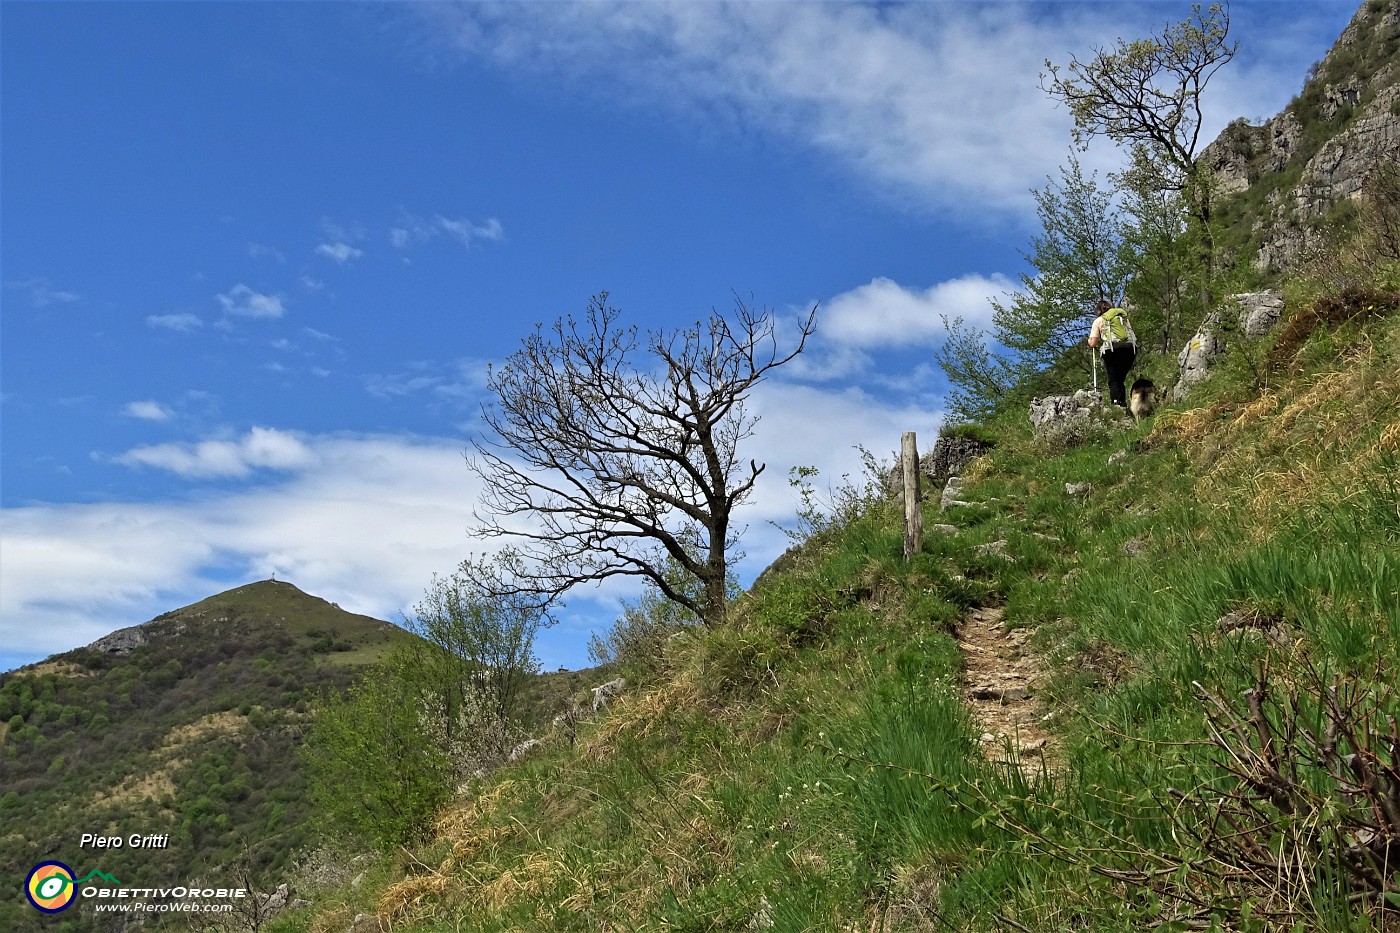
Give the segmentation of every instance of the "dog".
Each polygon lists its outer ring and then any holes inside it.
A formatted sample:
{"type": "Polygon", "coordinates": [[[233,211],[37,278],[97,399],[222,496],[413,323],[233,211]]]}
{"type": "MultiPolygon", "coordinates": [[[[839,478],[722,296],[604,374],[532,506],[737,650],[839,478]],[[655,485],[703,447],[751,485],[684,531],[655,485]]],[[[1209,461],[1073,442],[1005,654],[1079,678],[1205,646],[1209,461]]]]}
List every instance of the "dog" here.
{"type": "Polygon", "coordinates": [[[1154,414],[1158,396],[1155,385],[1151,380],[1144,378],[1137,378],[1131,386],[1129,394],[1129,410],[1137,423],[1154,414]]]}

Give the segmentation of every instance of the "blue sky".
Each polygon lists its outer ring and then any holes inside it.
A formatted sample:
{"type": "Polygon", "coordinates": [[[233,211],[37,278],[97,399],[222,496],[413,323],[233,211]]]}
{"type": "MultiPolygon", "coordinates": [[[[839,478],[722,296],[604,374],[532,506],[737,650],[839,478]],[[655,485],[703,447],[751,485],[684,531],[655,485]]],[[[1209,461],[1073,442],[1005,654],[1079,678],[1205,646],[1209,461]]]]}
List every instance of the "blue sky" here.
{"type": "MultiPolygon", "coordinates": [[[[1036,87],[1043,63],[1153,31],[1189,13],[1187,3],[536,3],[355,5],[334,3],[1,3],[0,12],[0,671],[38,659],[230,587],[273,575],[352,610],[398,621],[431,580],[480,547],[466,536],[479,489],[461,456],[478,427],[487,365],[504,360],[535,325],[584,308],[599,290],[641,327],[674,328],[743,297],[785,319],[820,303],[818,332],[808,352],[754,396],[761,421],[748,453],[769,466],[745,519],[745,583],[781,551],[796,502],[785,481],[792,465],[817,465],[826,481],[859,471],[858,444],[884,455],[907,429],[932,443],[946,390],[932,361],[944,313],[982,322],[1019,273],[1035,221],[1030,191],[1055,175],[1069,153],[1069,117],[1036,87]]],[[[1236,0],[1231,11],[1241,53],[1210,88],[1207,139],[1234,118],[1267,119],[1286,104],[1356,11],[1354,3],[1236,0]]],[[[538,646],[546,667],[587,665],[586,640],[636,590],[615,584],[578,594],[538,646]]],[[[1106,144],[1087,154],[1089,168],[1112,169],[1118,155],[1106,144]]]]}

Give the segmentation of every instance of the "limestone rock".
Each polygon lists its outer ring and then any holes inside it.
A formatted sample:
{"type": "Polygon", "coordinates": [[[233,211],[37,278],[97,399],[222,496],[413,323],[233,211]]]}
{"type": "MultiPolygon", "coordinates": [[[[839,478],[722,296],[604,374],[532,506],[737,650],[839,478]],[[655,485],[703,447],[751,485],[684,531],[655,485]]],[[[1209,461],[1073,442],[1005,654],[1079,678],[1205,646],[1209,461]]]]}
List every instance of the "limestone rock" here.
{"type": "Polygon", "coordinates": [[[91,644],[89,648],[111,654],[126,655],[147,642],[147,638],[142,626],[134,626],[111,633],[91,644]]]}
{"type": "Polygon", "coordinates": [[[1239,330],[1245,337],[1254,338],[1266,335],[1277,325],[1284,308],[1283,296],[1273,289],[1259,292],[1236,294],[1231,297],[1239,306],[1239,330]]]}
{"type": "Polygon", "coordinates": [[[941,432],[932,450],[926,458],[921,459],[921,467],[927,461],[926,474],[938,479],[961,474],[971,461],[991,450],[992,445],[971,437],[945,435],[941,432]]]}
{"type": "Polygon", "coordinates": [[[1263,273],[1276,273],[1301,264],[1325,241],[1326,231],[1319,222],[1337,206],[1362,194],[1368,176],[1380,165],[1400,160],[1400,70],[1391,51],[1400,32],[1400,3],[1362,3],[1341,37],[1318,65],[1298,99],[1270,121],[1257,127],[1238,119],[1201,152],[1197,162],[1207,170],[1217,191],[1226,197],[1244,191],[1269,176],[1296,172],[1297,182],[1268,194],[1269,211],[1255,225],[1260,248],[1254,264],[1263,273]],[[1314,148],[1308,146],[1308,136],[1331,136],[1314,148]]]}
{"type": "Polygon", "coordinates": [[[1209,376],[1212,365],[1225,352],[1225,342],[1216,332],[1219,322],[1218,314],[1211,314],[1202,324],[1196,333],[1178,355],[1179,377],[1172,394],[1173,401],[1179,401],[1187,395],[1191,387],[1203,381],[1209,376]]]}
{"type": "Polygon", "coordinates": [[[1069,396],[1051,396],[1031,400],[1029,418],[1038,434],[1064,425],[1071,422],[1088,420],[1096,409],[1102,409],[1104,405],[1102,394],[1095,390],[1079,390],[1069,396]]]}
{"type": "Polygon", "coordinates": [[[999,540],[976,546],[972,549],[974,553],[979,555],[999,557],[1013,563],[1015,558],[1010,557],[1006,552],[1008,545],[1007,540],[999,540]]]}
{"type": "Polygon", "coordinates": [[[508,762],[516,762],[533,750],[543,744],[540,739],[531,738],[517,744],[510,752],[507,758],[508,762]]]}
{"type": "Polygon", "coordinates": [[[955,476],[949,478],[944,488],[941,499],[940,508],[945,510],[953,506],[966,506],[971,504],[959,498],[962,489],[963,481],[960,477],[955,476]]]}
{"type": "Polygon", "coordinates": [[[611,698],[620,695],[626,687],[626,678],[618,678],[592,689],[592,711],[597,712],[607,706],[611,698]]]}

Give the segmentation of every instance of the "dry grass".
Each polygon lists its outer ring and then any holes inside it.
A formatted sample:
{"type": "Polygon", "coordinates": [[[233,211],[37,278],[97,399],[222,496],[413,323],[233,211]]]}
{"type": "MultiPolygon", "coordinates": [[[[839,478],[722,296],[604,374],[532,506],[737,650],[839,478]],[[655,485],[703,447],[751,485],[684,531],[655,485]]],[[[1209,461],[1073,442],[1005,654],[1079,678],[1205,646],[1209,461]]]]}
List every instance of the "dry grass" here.
{"type": "Polygon", "coordinates": [[[53,674],[63,677],[90,677],[95,676],[96,672],[79,666],[70,662],[58,660],[51,660],[38,663],[28,668],[22,669],[25,674],[38,677],[48,674],[53,674]]]}
{"type": "Polygon", "coordinates": [[[343,905],[336,905],[318,912],[309,925],[308,933],[343,933],[351,928],[355,915],[351,909],[343,905]]]}
{"type": "Polygon", "coordinates": [[[144,775],[130,775],[118,785],[104,794],[94,795],[94,800],[105,806],[134,804],[149,799],[159,800],[175,794],[174,775],[189,762],[184,759],[173,758],[166,761],[153,771],[144,775]]]}
{"type": "Polygon", "coordinates": [[[158,800],[175,795],[175,776],[191,762],[181,754],[185,746],[217,734],[230,734],[242,731],[247,728],[247,720],[235,711],[225,711],[208,715],[190,723],[177,727],[166,734],[159,749],[152,753],[150,770],[144,773],[131,773],[111,789],[93,796],[96,806],[107,807],[133,805],[145,800],[158,800]]]}
{"type": "Polygon", "coordinates": [[[453,879],[439,872],[432,871],[407,878],[390,886],[381,896],[376,905],[376,913],[381,920],[387,920],[390,924],[415,922],[427,919],[437,913],[446,895],[459,888],[453,879]]]}
{"type": "Polygon", "coordinates": [[[207,715],[197,720],[171,730],[162,741],[162,746],[167,749],[175,748],[217,734],[231,734],[245,730],[248,720],[234,709],[207,715]]]}
{"type": "Polygon", "coordinates": [[[597,729],[581,746],[585,754],[594,760],[605,760],[615,755],[619,742],[625,737],[644,738],[653,734],[672,712],[684,710],[693,710],[703,705],[704,696],[691,671],[682,671],[673,679],[645,692],[619,697],[610,707],[610,713],[600,724],[597,729]]]}
{"type": "Polygon", "coordinates": [[[507,870],[491,881],[483,885],[475,892],[476,898],[495,911],[501,911],[521,898],[536,898],[555,888],[561,878],[569,878],[570,874],[566,865],[547,850],[529,852],[515,867],[507,870]]]}
{"type": "Polygon", "coordinates": [[[1361,486],[1374,482],[1380,459],[1400,447],[1400,373],[1388,373],[1384,355],[1364,335],[1348,348],[1340,365],[1314,375],[1289,390],[1266,391],[1256,399],[1232,411],[1222,402],[1207,408],[1163,413],[1149,438],[1177,440],[1200,467],[1196,494],[1213,508],[1245,511],[1244,529],[1255,538],[1266,537],[1279,519],[1302,508],[1323,506],[1354,495],[1361,486]]]}

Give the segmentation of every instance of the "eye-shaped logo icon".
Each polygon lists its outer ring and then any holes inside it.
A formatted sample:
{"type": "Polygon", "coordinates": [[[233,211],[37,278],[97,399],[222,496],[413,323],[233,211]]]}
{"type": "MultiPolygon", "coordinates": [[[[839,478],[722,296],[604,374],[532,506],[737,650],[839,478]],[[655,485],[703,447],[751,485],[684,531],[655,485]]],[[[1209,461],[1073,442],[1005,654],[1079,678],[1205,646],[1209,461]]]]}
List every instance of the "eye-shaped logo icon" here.
{"type": "Polygon", "coordinates": [[[26,896],[32,906],[43,913],[57,913],[67,908],[75,900],[76,889],[72,870],[65,864],[54,860],[37,864],[31,871],[26,879],[25,890],[26,896]]]}

